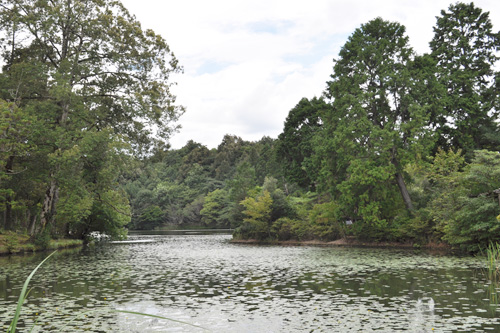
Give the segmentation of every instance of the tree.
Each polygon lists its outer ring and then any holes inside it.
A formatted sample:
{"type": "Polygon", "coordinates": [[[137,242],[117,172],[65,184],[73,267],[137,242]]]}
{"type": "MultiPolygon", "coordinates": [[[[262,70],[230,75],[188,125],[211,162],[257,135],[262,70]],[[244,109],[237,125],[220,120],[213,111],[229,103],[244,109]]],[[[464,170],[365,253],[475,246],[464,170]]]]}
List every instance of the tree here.
{"type": "Polygon", "coordinates": [[[309,158],[312,154],[313,150],[312,138],[319,130],[322,124],[321,118],[321,114],[331,107],[323,100],[316,97],[310,100],[303,98],[289,113],[285,122],[283,132],[279,135],[277,143],[276,153],[278,157],[282,162],[282,173],[291,181],[305,188],[313,186],[313,181],[303,165],[305,159],[309,158]]]}
{"type": "Polygon", "coordinates": [[[12,230],[15,228],[12,213],[12,208],[15,203],[13,200],[19,187],[12,183],[12,176],[23,172],[23,169],[17,169],[14,163],[16,158],[27,154],[33,150],[28,141],[30,130],[30,124],[35,120],[13,103],[8,103],[0,98],[0,184],[3,184],[0,188],[0,202],[4,203],[3,212],[3,227],[7,230],[12,230]]]}
{"type": "Polygon", "coordinates": [[[163,211],[156,205],[150,205],[138,218],[138,220],[134,226],[138,229],[151,230],[159,226],[163,223],[164,215],[163,211]]]}
{"type": "Polygon", "coordinates": [[[196,191],[191,189],[183,184],[179,184],[166,180],[157,184],[157,185],[154,191],[153,203],[157,204],[165,213],[165,219],[169,224],[176,225],[181,225],[184,221],[183,209],[192,201],[194,196],[196,198],[196,191]]]}
{"type": "Polygon", "coordinates": [[[495,84],[495,74],[494,70],[498,62],[497,52],[500,47],[500,34],[492,31],[492,26],[488,12],[484,12],[473,4],[458,3],[450,5],[448,11],[442,10],[434,28],[434,36],[430,44],[432,57],[437,61],[438,77],[441,83],[446,89],[444,99],[444,115],[435,120],[442,133],[443,144],[463,149],[470,158],[474,149],[486,148],[491,149],[500,147],[500,136],[498,136],[498,125],[495,121],[499,117],[498,108],[499,91],[495,84]]]}
{"type": "MultiPolygon", "coordinates": [[[[46,187],[39,212],[40,229],[55,221],[57,205],[61,194],[57,176],[67,151],[77,153],[79,142],[88,135],[111,130],[110,141],[129,141],[136,152],[144,152],[159,144],[150,144],[156,140],[167,140],[174,128],[170,125],[184,110],[174,104],[175,98],[170,91],[170,75],[181,70],[176,59],[163,38],[150,30],[143,31],[140,25],[119,1],[103,0],[78,1],[74,0],[0,0],[0,16],[4,65],[1,91],[4,99],[11,101],[37,117],[39,127],[44,129],[35,139],[35,144],[45,147],[46,151],[40,156],[48,156],[46,177],[42,180],[46,187]]],[[[102,195],[101,200],[116,198],[112,195],[102,195]]]]}
{"type": "Polygon", "coordinates": [[[362,219],[366,223],[379,224],[383,228],[397,212],[394,202],[394,185],[399,190],[400,197],[409,211],[413,210],[413,204],[407,189],[404,172],[405,165],[428,151],[432,131],[426,126],[428,122],[426,113],[428,106],[420,104],[416,95],[419,83],[415,78],[419,77],[418,67],[413,66],[414,53],[409,45],[404,26],[377,18],[363,25],[354,32],[340,51],[339,59],[335,61],[334,71],[326,93],[332,100],[332,108],[324,118],[326,139],[335,142],[329,146],[333,148],[323,165],[327,167],[334,166],[333,170],[324,168],[322,172],[335,177],[335,169],[343,170],[345,177],[338,182],[332,190],[333,197],[338,199],[348,217],[362,219]]]}
{"type": "Polygon", "coordinates": [[[262,194],[261,194],[255,198],[251,197],[248,197],[241,201],[241,203],[246,209],[242,212],[247,216],[244,218],[244,222],[249,223],[253,229],[253,233],[258,240],[262,240],[267,237],[271,238],[271,230],[272,222],[271,217],[272,207],[272,201],[270,193],[268,191],[264,190],[262,194]]]}
{"type": "Polygon", "coordinates": [[[217,154],[214,161],[213,168],[215,171],[215,177],[217,180],[226,179],[232,177],[236,171],[236,167],[241,161],[242,156],[244,152],[245,152],[243,148],[249,144],[244,141],[239,137],[231,135],[226,134],[223,138],[222,142],[217,148],[217,154]]]}
{"type": "Polygon", "coordinates": [[[478,251],[481,247],[486,248],[490,242],[494,243],[500,241],[500,223],[496,218],[500,212],[500,153],[482,150],[475,152],[473,161],[467,166],[459,179],[461,185],[457,188],[458,196],[458,204],[455,208],[454,218],[446,225],[444,239],[448,241],[450,244],[457,245],[464,249],[471,251],[478,251]]]}
{"type": "Polygon", "coordinates": [[[57,182],[60,200],[56,203],[57,218],[52,227],[52,233],[69,234],[82,238],[91,231],[99,231],[104,232],[111,236],[120,236],[124,234],[122,229],[130,220],[130,209],[128,200],[123,190],[119,188],[116,175],[120,173],[120,168],[127,164],[126,158],[117,152],[127,147],[121,142],[115,141],[110,131],[102,131],[85,135],[73,149],[63,150],[58,151],[51,156],[51,161],[59,164],[53,166],[54,176],[57,182]]]}
{"type": "Polygon", "coordinates": [[[182,165],[179,167],[177,179],[182,180],[188,175],[191,170],[192,166],[199,166],[203,167],[203,171],[205,171],[208,173],[210,167],[213,162],[212,154],[211,153],[206,146],[200,144],[193,141],[194,140],[189,140],[184,147],[180,148],[180,153],[183,155],[182,160],[182,165]]]}
{"type": "Polygon", "coordinates": [[[260,140],[256,142],[251,145],[251,157],[250,161],[254,166],[258,184],[264,182],[266,176],[272,175],[273,176],[282,179],[281,174],[282,175],[280,163],[277,159],[275,151],[277,144],[277,140],[271,138],[267,136],[263,136],[260,140]]]}
{"type": "Polygon", "coordinates": [[[272,201],[271,210],[271,220],[274,221],[278,220],[279,218],[290,217],[288,218],[295,217],[295,212],[290,205],[284,192],[276,186],[278,182],[274,177],[265,177],[265,179],[262,186],[262,190],[269,192],[271,196],[272,201]]]}
{"type": "Polygon", "coordinates": [[[203,207],[200,213],[203,224],[207,226],[216,227],[230,227],[230,219],[229,215],[230,203],[227,192],[223,189],[217,189],[207,194],[203,207]]]}

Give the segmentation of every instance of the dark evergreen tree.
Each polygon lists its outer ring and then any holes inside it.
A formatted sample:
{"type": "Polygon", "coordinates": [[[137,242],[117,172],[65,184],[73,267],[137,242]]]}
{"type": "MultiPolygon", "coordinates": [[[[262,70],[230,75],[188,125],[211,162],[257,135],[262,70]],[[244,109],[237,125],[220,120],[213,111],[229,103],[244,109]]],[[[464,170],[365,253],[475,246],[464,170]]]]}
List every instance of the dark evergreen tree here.
{"type": "Polygon", "coordinates": [[[444,112],[436,121],[441,133],[441,145],[447,147],[462,148],[468,157],[472,157],[473,149],[500,149],[500,141],[497,120],[499,115],[498,102],[500,91],[495,86],[495,67],[498,62],[497,52],[500,48],[500,38],[499,33],[494,33],[488,12],[484,12],[473,4],[458,3],[450,5],[448,11],[442,10],[434,28],[435,35],[430,43],[431,53],[437,64],[437,74],[441,84],[447,88],[443,98],[444,112]]]}
{"type": "Polygon", "coordinates": [[[331,107],[322,99],[316,97],[310,100],[303,98],[289,113],[285,122],[283,131],[278,138],[276,152],[278,159],[281,163],[282,168],[282,172],[288,180],[297,184],[304,188],[315,188],[314,183],[303,164],[305,159],[309,158],[313,152],[313,148],[312,137],[320,130],[322,123],[320,114],[325,112],[331,107]]]}
{"type": "Polygon", "coordinates": [[[420,73],[413,67],[414,53],[408,42],[404,26],[378,18],[363,25],[353,33],[341,50],[326,94],[332,99],[333,107],[325,118],[326,131],[322,134],[334,143],[330,145],[331,149],[324,158],[335,163],[325,163],[323,173],[334,177],[337,168],[343,170],[345,177],[331,189],[333,196],[339,200],[344,208],[345,214],[351,214],[383,233],[390,221],[398,211],[398,201],[394,195],[398,192],[407,209],[411,211],[414,207],[406,185],[404,169],[406,164],[416,160],[420,154],[426,154],[429,145],[430,130],[428,126],[427,106],[421,105],[415,97],[420,73]],[[327,169],[330,164],[337,165],[335,169],[327,169]]]}

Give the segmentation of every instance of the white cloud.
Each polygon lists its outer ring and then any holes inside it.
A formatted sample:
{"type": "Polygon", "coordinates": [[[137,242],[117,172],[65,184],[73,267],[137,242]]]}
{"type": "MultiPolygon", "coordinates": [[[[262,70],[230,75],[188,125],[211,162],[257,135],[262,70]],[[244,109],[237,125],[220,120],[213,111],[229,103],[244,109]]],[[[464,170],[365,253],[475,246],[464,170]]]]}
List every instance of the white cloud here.
{"type": "MultiPolygon", "coordinates": [[[[180,148],[190,139],[206,145],[210,148],[218,146],[225,134],[235,134],[247,140],[258,140],[265,135],[275,137],[282,131],[283,123],[290,109],[296,105],[302,97],[312,98],[321,94],[332,71],[333,59],[354,29],[378,16],[405,25],[412,45],[418,53],[428,52],[428,43],[432,37],[436,17],[454,1],[432,0],[394,0],[384,1],[362,0],[313,0],[309,1],[261,0],[170,0],[122,0],[124,4],[146,28],[151,28],[165,38],[185,69],[185,74],[173,77],[178,83],[174,90],[178,97],[178,103],[186,106],[187,111],[180,121],[183,129],[172,137],[171,142],[174,148],[180,148]]],[[[500,29],[500,2],[491,0],[474,1],[477,6],[489,12],[495,29],[500,29]]]]}

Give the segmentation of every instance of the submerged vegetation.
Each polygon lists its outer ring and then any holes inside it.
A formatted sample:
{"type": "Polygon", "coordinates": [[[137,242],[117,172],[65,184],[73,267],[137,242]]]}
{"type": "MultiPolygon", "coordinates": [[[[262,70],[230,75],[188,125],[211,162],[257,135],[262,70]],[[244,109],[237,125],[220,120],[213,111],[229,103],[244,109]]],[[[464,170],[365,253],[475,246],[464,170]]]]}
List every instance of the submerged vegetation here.
{"type": "MultiPolygon", "coordinates": [[[[227,134],[215,150],[190,140],[182,149],[170,149],[166,143],[174,127],[170,124],[184,112],[170,92],[170,74],[182,70],[166,42],[152,31],[145,31],[118,1],[57,1],[38,6],[38,1],[4,0],[0,9],[3,67],[0,76],[0,196],[2,229],[27,234],[31,241],[45,246],[53,238],[83,239],[95,231],[117,238],[124,237],[127,229],[151,229],[169,226],[198,226],[235,229],[234,238],[264,240],[333,240],[349,237],[364,241],[409,243],[416,246],[443,243],[472,253],[500,239],[500,129],[498,121],[500,104],[499,33],[494,31],[488,14],[473,4],[453,3],[437,17],[429,54],[415,54],[403,25],[377,18],[362,25],[351,34],[334,61],[333,73],[320,97],[302,98],[289,114],[277,139],[266,137],[251,143],[227,134]]],[[[4,246],[15,248],[14,236],[4,246]]]]}

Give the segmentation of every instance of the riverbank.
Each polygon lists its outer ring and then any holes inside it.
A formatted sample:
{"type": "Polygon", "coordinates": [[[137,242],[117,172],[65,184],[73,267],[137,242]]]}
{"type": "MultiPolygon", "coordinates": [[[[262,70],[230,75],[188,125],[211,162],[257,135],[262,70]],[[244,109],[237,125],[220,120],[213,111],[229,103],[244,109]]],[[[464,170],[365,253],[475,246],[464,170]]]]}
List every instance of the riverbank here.
{"type": "Polygon", "coordinates": [[[291,240],[283,241],[261,241],[254,239],[232,239],[229,243],[240,244],[269,245],[292,246],[309,246],[332,247],[363,247],[386,248],[417,249],[423,249],[445,251],[452,251],[451,247],[447,244],[443,243],[438,243],[418,244],[410,243],[388,242],[366,242],[358,240],[352,237],[345,238],[333,241],[310,240],[304,241],[291,240]]]}
{"type": "Polygon", "coordinates": [[[31,253],[41,251],[52,250],[82,246],[83,244],[83,240],[71,239],[66,239],[50,240],[49,244],[44,248],[37,246],[31,242],[28,235],[24,234],[10,233],[0,234],[0,255],[5,255],[23,253],[31,253]]]}

